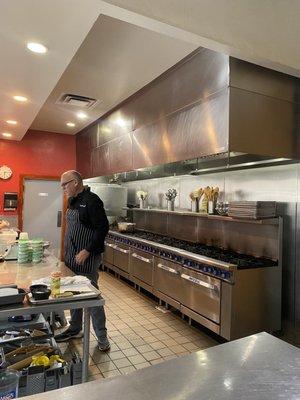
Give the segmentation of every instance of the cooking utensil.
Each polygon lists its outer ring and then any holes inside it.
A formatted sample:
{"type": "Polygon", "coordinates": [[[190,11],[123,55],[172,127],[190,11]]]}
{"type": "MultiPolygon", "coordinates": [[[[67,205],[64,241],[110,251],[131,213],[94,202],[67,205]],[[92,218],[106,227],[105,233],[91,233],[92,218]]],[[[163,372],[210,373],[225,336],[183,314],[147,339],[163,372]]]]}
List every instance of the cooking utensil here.
{"type": "Polygon", "coordinates": [[[135,223],[123,222],[119,222],[118,224],[118,228],[119,232],[133,232],[135,228],[136,224],[135,223]]]}
{"type": "Polygon", "coordinates": [[[29,288],[30,292],[32,293],[33,291],[42,289],[46,289],[49,287],[45,284],[33,284],[35,285],[31,285],[29,288]]]}
{"type": "Polygon", "coordinates": [[[45,300],[49,298],[51,293],[51,290],[47,288],[40,288],[42,289],[37,289],[32,292],[32,295],[35,300],[45,300]]]}
{"type": "Polygon", "coordinates": [[[90,293],[90,291],[67,291],[60,293],[55,296],[56,298],[71,297],[75,295],[83,294],[88,293],[90,293]]]}
{"type": "Polygon", "coordinates": [[[218,202],[216,205],[216,210],[218,214],[224,216],[228,215],[228,203],[226,202],[218,202]]]}
{"type": "Polygon", "coordinates": [[[30,286],[30,290],[32,294],[32,297],[36,300],[43,300],[48,299],[51,293],[51,290],[46,286],[48,285],[40,284],[35,284],[37,285],[32,285],[30,286]]]}

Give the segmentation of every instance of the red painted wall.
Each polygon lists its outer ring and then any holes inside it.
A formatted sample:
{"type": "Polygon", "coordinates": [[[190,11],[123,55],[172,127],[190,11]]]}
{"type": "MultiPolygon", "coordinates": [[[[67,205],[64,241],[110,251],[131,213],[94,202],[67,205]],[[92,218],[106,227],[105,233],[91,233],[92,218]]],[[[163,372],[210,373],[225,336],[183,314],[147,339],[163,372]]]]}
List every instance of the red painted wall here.
{"type": "Polygon", "coordinates": [[[75,169],[76,165],[76,143],[75,136],[48,132],[32,131],[29,130],[21,141],[0,140],[0,165],[7,165],[12,169],[13,173],[12,177],[7,180],[0,179],[0,214],[8,215],[17,214],[17,212],[8,212],[3,210],[3,198],[4,192],[19,192],[19,177],[24,174],[35,175],[60,176],[62,172],[71,169],[75,169]]]}

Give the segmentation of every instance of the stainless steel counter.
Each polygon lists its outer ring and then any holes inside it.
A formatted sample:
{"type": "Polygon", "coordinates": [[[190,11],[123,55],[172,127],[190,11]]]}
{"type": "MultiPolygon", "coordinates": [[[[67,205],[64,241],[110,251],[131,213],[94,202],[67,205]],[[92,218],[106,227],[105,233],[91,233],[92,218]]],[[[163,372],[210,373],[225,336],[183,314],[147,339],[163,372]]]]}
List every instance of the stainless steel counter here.
{"type": "Polygon", "coordinates": [[[53,271],[60,270],[63,276],[72,276],[75,274],[54,256],[53,258],[50,254],[43,258],[42,263],[32,263],[20,264],[15,261],[7,261],[0,263],[0,284],[6,284],[15,283],[20,287],[25,289],[30,286],[32,281],[45,277],[49,277],[53,271]]]}
{"type": "MultiPolygon", "coordinates": [[[[254,335],[179,358],[170,360],[132,373],[124,376],[108,379],[104,381],[95,381],[53,392],[44,393],[39,395],[39,400],[52,400],[54,394],[57,400],[80,400],[84,397],[90,400],[102,400],[106,399],[115,400],[151,400],[155,399],[164,400],[236,400],[256,400],[277,399],[292,400],[300,399],[300,350],[266,333],[261,333],[254,335]]],[[[35,396],[27,396],[28,400],[35,399],[35,396]]]]}
{"type": "MultiPolygon", "coordinates": [[[[40,305],[32,305],[25,301],[23,304],[8,305],[0,307],[0,320],[4,320],[13,315],[16,316],[21,315],[47,313],[79,308],[83,308],[84,316],[83,360],[83,369],[82,378],[84,382],[87,379],[89,352],[90,320],[90,307],[101,306],[106,303],[100,295],[98,298],[85,299],[79,300],[66,301],[59,303],[52,303],[40,305]]],[[[33,280],[48,277],[55,271],[61,271],[62,276],[73,276],[74,273],[54,257],[48,256],[40,264],[19,264],[13,261],[7,261],[0,264],[0,284],[5,284],[16,283],[21,288],[28,288],[33,280]]]]}

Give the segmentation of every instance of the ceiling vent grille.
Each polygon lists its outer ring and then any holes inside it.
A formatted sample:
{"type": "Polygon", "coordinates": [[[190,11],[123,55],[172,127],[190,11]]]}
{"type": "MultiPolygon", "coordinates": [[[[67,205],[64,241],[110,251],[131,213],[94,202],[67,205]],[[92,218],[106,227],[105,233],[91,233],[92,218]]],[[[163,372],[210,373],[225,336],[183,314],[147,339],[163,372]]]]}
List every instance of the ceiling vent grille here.
{"type": "Polygon", "coordinates": [[[81,108],[91,108],[95,106],[98,102],[99,101],[93,98],[90,98],[83,96],[72,94],[62,94],[58,100],[57,99],[56,104],[60,104],[78,107],[81,108]]]}

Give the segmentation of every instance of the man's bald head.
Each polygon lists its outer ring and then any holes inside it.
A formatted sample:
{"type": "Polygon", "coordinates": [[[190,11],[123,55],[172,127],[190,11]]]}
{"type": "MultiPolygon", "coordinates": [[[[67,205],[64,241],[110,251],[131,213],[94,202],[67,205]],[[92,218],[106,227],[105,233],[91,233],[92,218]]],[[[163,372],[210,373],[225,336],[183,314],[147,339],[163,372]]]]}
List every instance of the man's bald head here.
{"type": "Polygon", "coordinates": [[[83,182],[81,174],[78,171],[74,170],[70,170],[65,172],[61,175],[61,186],[68,198],[69,197],[73,197],[78,195],[83,189],[83,182]]]}
{"type": "Polygon", "coordinates": [[[78,181],[76,182],[82,183],[82,177],[80,173],[78,171],[74,170],[71,170],[64,172],[61,177],[63,177],[67,180],[71,179],[75,179],[78,181]]]}

